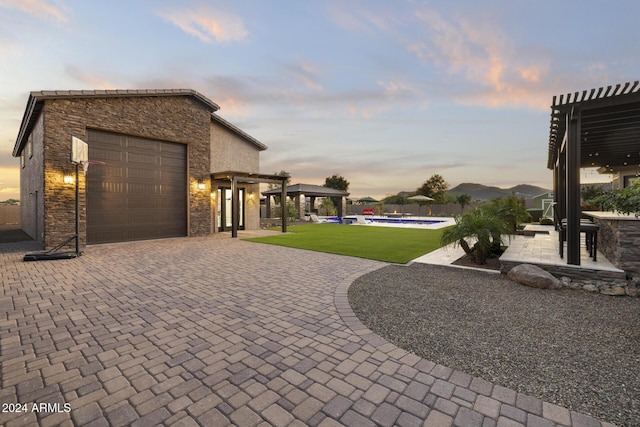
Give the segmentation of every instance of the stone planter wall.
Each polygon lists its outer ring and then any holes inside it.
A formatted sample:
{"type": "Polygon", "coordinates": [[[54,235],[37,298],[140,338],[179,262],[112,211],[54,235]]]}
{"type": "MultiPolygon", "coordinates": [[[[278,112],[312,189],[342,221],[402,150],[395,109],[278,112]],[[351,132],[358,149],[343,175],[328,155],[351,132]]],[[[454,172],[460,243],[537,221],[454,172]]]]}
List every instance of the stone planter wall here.
{"type": "Polygon", "coordinates": [[[595,223],[599,225],[600,229],[598,235],[598,249],[617,267],[628,272],[635,274],[640,274],[640,221],[634,220],[620,220],[595,218],[595,223]]]}

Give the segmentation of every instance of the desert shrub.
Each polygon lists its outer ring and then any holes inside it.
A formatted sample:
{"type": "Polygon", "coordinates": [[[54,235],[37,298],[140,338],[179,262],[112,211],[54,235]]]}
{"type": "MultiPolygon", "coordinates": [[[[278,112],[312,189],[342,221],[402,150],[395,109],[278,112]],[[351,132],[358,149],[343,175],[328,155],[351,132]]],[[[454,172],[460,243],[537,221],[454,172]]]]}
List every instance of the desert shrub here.
{"type": "Polygon", "coordinates": [[[554,223],[553,219],[544,217],[545,218],[541,218],[540,223],[540,225],[554,225],[554,223]]]}

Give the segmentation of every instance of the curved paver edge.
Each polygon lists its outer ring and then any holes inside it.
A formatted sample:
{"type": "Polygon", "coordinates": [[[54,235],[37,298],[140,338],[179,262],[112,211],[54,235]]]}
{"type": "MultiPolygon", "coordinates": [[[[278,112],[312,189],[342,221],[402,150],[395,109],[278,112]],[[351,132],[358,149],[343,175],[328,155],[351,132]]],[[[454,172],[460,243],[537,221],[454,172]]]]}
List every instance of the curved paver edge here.
{"type": "MultiPolygon", "coordinates": [[[[334,294],[334,304],[340,318],[351,331],[378,350],[413,368],[437,378],[467,389],[488,398],[497,400],[504,404],[509,404],[534,416],[561,426],[576,426],[595,422],[594,426],[611,427],[617,427],[609,422],[602,422],[592,417],[574,411],[513,390],[472,375],[440,365],[416,355],[399,347],[367,328],[356,316],[348,301],[348,290],[355,280],[366,273],[358,272],[344,278],[337,284],[334,294]],[[507,395],[514,395],[518,398],[513,402],[507,402],[507,395]],[[531,407],[531,411],[525,407],[531,407]]],[[[477,397],[474,402],[473,410],[497,421],[502,418],[501,413],[496,418],[483,411],[484,402],[478,402],[477,397]]]]}

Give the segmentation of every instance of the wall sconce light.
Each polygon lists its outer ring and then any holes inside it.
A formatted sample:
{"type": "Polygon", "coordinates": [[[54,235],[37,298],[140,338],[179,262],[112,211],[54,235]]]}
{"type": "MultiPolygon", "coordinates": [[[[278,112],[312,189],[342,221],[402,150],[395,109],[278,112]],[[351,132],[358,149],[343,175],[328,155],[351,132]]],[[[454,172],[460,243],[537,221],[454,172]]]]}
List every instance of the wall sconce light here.
{"type": "Polygon", "coordinates": [[[63,180],[64,184],[69,185],[74,183],[74,181],[73,176],[69,175],[64,175],[63,180]]]}
{"type": "Polygon", "coordinates": [[[249,193],[248,196],[249,200],[253,200],[254,199],[254,195],[253,193],[249,193]]]}
{"type": "Polygon", "coordinates": [[[213,199],[215,199],[215,192],[211,192],[210,194],[210,198],[213,199]]]}
{"type": "Polygon", "coordinates": [[[204,182],[203,181],[199,181],[201,182],[198,182],[198,189],[201,190],[205,190],[206,186],[204,182]]]}

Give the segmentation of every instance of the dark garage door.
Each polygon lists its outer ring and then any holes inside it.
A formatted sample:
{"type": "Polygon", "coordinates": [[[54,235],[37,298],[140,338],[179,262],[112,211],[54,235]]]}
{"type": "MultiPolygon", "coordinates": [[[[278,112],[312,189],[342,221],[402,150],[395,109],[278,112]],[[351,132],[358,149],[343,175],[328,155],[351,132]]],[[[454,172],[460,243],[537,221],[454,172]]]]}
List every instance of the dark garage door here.
{"type": "Polygon", "coordinates": [[[98,131],[88,130],[89,159],[104,161],[105,165],[91,165],[87,175],[87,243],[92,244],[185,236],[187,232],[187,194],[186,145],[98,131]]]}

